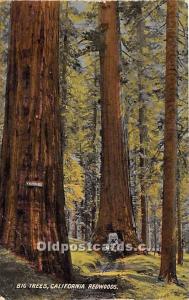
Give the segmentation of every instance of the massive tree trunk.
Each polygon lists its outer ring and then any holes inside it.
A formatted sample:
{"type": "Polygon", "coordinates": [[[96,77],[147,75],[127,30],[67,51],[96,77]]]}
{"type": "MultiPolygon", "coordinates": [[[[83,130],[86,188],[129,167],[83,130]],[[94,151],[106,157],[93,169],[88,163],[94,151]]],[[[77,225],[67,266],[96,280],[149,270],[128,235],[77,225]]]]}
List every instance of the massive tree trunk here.
{"type": "Polygon", "coordinates": [[[162,250],[161,261],[160,278],[166,279],[169,282],[176,280],[176,172],[177,152],[176,129],[176,102],[177,80],[177,0],[167,0],[167,21],[166,44],[166,78],[165,113],[165,125],[164,148],[164,175],[163,198],[163,208],[162,231],[162,250]]]}
{"type": "Polygon", "coordinates": [[[69,49],[69,33],[68,28],[69,18],[69,1],[65,1],[67,2],[63,3],[62,8],[60,14],[61,18],[61,22],[60,31],[63,36],[63,41],[61,45],[60,43],[60,55],[59,64],[61,65],[59,74],[60,86],[61,107],[61,122],[62,136],[62,140],[63,154],[65,151],[63,150],[65,150],[67,142],[66,137],[66,120],[65,113],[68,100],[67,97],[68,99],[67,93],[68,95],[67,86],[67,69],[68,65],[69,49]]]}
{"type": "Polygon", "coordinates": [[[101,178],[101,194],[99,214],[96,231],[93,240],[99,243],[106,242],[109,232],[119,232],[125,242],[130,242],[135,246],[137,243],[137,238],[134,223],[131,200],[129,190],[127,158],[126,160],[123,142],[123,134],[120,107],[120,76],[119,71],[120,59],[119,38],[118,29],[117,6],[116,2],[110,1],[112,2],[100,3],[100,21],[103,34],[103,45],[101,45],[100,56],[101,78],[101,98],[102,120],[102,155],[101,178]]]}
{"type": "Polygon", "coordinates": [[[144,20],[142,20],[142,7],[141,2],[136,2],[137,11],[137,15],[139,18],[137,25],[137,30],[138,52],[138,59],[137,63],[138,73],[138,77],[139,99],[139,128],[140,150],[140,185],[141,217],[141,236],[142,242],[147,243],[147,215],[146,190],[146,184],[145,179],[146,175],[146,151],[145,146],[147,130],[146,125],[146,110],[144,90],[143,81],[143,66],[144,68],[143,59],[144,36],[144,20]]]}
{"type": "Polygon", "coordinates": [[[8,61],[8,69],[5,118],[0,175],[0,238],[3,245],[24,256],[38,265],[40,270],[58,275],[69,281],[71,277],[71,261],[69,251],[63,254],[59,252],[37,251],[37,241],[68,243],[64,212],[63,170],[59,100],[59,73],[58,69],[59,35],[59,3],[51,1],[14,1],[11,5],[11,34],[8,61]]]}

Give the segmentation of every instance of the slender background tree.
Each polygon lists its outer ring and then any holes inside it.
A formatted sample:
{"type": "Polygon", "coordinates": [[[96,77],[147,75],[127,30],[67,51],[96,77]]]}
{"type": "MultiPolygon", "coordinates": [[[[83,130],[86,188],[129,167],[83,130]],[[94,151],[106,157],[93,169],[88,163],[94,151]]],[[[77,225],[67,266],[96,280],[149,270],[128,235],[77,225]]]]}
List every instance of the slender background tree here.
{"type": "Polygon", "coordinates": [[[169,281],[167,282],[177,281],[176,270],[176,185],[177,149],[176,118],[177,104],[176,106],[177,92],[177,0],[167,0],[166,45],[166,77],[165,100],[165,119],[164,152],[164,168],[163,191],[163,205],[162,228],[161,262],[160,278],[169,281]]]}

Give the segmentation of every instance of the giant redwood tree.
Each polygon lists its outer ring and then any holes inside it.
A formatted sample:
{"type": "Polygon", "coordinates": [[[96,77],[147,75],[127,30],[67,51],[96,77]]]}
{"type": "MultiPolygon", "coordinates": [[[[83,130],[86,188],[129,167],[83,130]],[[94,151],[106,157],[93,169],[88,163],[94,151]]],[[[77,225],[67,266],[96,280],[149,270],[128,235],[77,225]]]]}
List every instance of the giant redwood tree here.
{"type": "Polygon", "coordinates": [[[101,243],[107,241],[108,232],[118,232],[124,241],[136,245],[137,239],[132,209],[132,205],[129,190],[128,170],[123,141],[123,133],[121,121],[120,100],[120,73],[119,75],[120,63],[119,34],[117,10],[117,3],[112,1],[108,1],[105,3],[100,3],[100,19],[102,39],[100,54],[101,84],[102,137],[102,155],[101,178],[101,195],[99,213],[96,231],[95,230],[94,241],[101,243]]]}
{"type": "Polygon", "coordinates": [[[164,175],[163,198],[163,207],[162,230],[162,240],[161,261],[160,278],[169,282],[176,281],[176,178],[177,152],[176,129],[176,105],[177,83],[177,0],[167,0],[167,18],[166,41],[166,73],[165,108],[165,118],[164,151],[164,175]]]}
{"type": "Polygon", "coordinates": [[[48,251],[38,252],[37,247],[37,241],[68,243],[64,214],[64,194],[63,189],[61,131],[59,109],[59,68],[58,64],[59,34],[59,3],[55,1],[13,1],[11,5],[11,33],[8,60],[8,67],[4,131],[1,157],[0,182],[0,238],[3,245],[37,264],[40,270],[61,276],[65,280],[71,280],[71,261],[69,252],[64,253],[48,251]]]}

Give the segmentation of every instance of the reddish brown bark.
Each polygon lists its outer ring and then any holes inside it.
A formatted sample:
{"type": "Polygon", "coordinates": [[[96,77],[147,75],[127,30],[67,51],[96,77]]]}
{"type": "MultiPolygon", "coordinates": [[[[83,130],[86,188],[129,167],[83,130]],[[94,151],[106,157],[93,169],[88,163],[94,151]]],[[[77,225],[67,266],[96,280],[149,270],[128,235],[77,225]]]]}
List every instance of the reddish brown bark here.
{"type": "Polygon", "coordinates": [[[11,5],[11,33],[8,60],[8,69],[5,118],[0,175],[1,179],[0,188],[0,233],[1,243],[39,265],[40,269],[46,272],[54,273],[69,281],[71,277],[71,261],[69,252],[62,254],[58,252],[43,252],[39,254],[36,247],[38,241],[68,243],[64,212],[63,169],[62,159],[61,132],[59,109],[59,75],[58,60],[59,38],[59,3],[52,1],[14,1],[11,5]],[[43,187],[27,186],[27,182],[40,182],[43,187]]]}
{"type": "Polygon", "coordinates": [[[163,207],[162,230],[162,241],[160,278],[166,279],[169,282],[176,280],[176,173],[177,151],[176,128],[176,101],[177,79],[177,0],[167,0],[167,19],[166,42],[166,81],[165,116],[165,125],[164,148],[164,175],[163,198],[163,207]]]}
{"type": "Polygon", "coordinates": [[[119,40],[117,10],[117,2],[108,1],[108,2],[100,4],[100,22],[103,33],[103,44],[100,53],[101,81],[101,98],[102,120],[102,156],[101,179],[101,194],[99,214],[96,231],[94,237],[94,241],[101,243],[107,241],[108,233],[119,231],[122,235],[124,241],[136,245],[137,239],[134,224],[131,201],[129,190],[128,170],[127,165],[127,159],[125,159],[125,154],[123,142],[123,134],[121,122],[120,101],[120,76],[119,72],[120,58],[119,40]]]}

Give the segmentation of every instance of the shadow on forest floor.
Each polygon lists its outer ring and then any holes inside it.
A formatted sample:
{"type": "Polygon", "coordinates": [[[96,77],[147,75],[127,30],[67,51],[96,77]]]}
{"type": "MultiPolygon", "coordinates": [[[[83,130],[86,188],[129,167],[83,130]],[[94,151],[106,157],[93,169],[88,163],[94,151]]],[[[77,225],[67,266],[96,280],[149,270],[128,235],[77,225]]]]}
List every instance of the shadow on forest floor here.
{"type": "Polygon", "coordinates": [[[177,271],[179,279],[185,284],[184,288],[174,285],[167,285],[157,280],[159,271],[160,257],[154,257],[153,255],[143,256],[134,255],[113,261],[108,261],[96,253],[82,253],[76,252],[72,253],[72,258],[76,283],[86,284],[86,290],[80,290],[44,289],[29,289],[31,288],[16,289],[17,283],[24,283],[28,285],[33,283],[50,285],[60,283],[54,278],[35,271],[27,261],[16,256],[7,250],[0,248],[0,300],[3,296],[7,300],[76,300],[85,299],[89,300],[106,299],[136,299],[140,300],[147,299],[183,300],[189,298],[189,255],[185,256],[185,261],[183,266],[179,266],[177,271]],[[89,284],[117,286],[117,289],[88,289],[89,284]]]}
{"type": "Polygon", "coordinates": [[[18,257],[11,253],[6,249],[0,248],[0,296],[4,297],[7,300],[30,300],[53,299],[67,299],[62,297],[66,296],[65,295],[65,291],[61,291],[53,290],[53,296],[51,291],[43,289],[30,289],[29,287],[20,289],[17,289],[16,286],[19,283],[23,283],[29,285],[30,283],[49,284],[55,283],[55,280],[50,277],[40,273],[37,273],[25,260],[18,257]]]}

